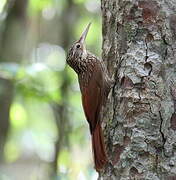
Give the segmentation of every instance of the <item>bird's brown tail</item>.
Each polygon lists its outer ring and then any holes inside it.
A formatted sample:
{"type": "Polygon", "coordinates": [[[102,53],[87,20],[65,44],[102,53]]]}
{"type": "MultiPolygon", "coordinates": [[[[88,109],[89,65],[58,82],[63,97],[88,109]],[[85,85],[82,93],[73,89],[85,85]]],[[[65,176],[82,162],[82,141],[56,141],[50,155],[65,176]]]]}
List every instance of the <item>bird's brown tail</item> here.
{"type": "Polygon", "coordinates": [[[104,140],[102,131],[101,126],[102,125],[98,124],[92,134],[92,144],[94,159],[95,167],[96,171],[100,171],[105,165],[107,162],[107,158],[105,150],[104,140]]]}

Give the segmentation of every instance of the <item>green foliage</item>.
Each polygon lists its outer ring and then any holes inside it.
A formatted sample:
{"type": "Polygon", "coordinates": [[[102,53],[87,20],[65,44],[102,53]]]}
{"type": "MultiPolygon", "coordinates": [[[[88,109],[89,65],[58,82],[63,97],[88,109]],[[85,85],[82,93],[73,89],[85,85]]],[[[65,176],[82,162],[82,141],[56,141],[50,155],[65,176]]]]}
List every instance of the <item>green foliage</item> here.
{"type": "Polygon", "coordinates": [[[27,98],[34,97],[43,101],[47,101],[48,102],[52,100],[59,101],[60,97],[61,98],[59,93],[59,85],[60,85],[62,80],[60,76],[58,76],[57,72],[55,72],[41,64],[40,65],[43,68],[38,70],[36,66],[37,66],[40,64],[35,64],[33,65],[28,67],[24,70],[23,68],[21,73],[19,70],[18,80],[16,81],[16,85],[18,90],[20,94],[27,98]]]}
{"type": "Polygon", "coordinates": [[[30,0],[29,3],[29,11],[30,13],[34,13],[34,14],[39,12],[43,10],[45,8],[52,5],[52,0],[30,0]]]}
{"type": "Polygon", "coordinates": [[[20,151],[18,150],[20,150],[13,141],[10,141],[6,143],[4,153],[5,151],[5,157],[7,162],[10,163],[11,163],[18,159],[20,155],[20,151]]]}
{"type": "Polygon", "coordinates": [[[24,107],[19,103],[15,102],[14,102],[11,107],[10,116],[11,124],[13,128],[18,129],[22,129],[26,127],[27,125],[27,114],[24,107]]]}
{"type": "Polygon", "coordinates": [[[61,152],[60,156],[58,160],[58,164],[61,164],[61,166],[69,166],[71,157],[70,158],[70,154],[68,150],[64,149],[61,151],[61,152]]]}
{"type": "Polygon", "coordinates": [[[74,3],[78,4],[82,4],[86,1],[84,0],[74,0],[74,3]]]}
{"type": "Polygon", "coordinates": [[[0,14],[2,12],[4,7],[6,3],[6,0],[1,0],[0,3],[0,14]]]}
{"type": "MultiPolygon", "coordinates": [[[[18,163],[19,159],[27,158],[37,156],[39,163],[43,163],[48,164],[53,161],[55,151],[54,147],[57,139],[60,138],[60,129],[64,128],[63,124],[59,122],[62,114],[66,115],[59,109],[57,113],[58,116],[56,120],[56,110],[52,108],[52,104],[56,104],[60,107],[64,107],[68,117],[63,117],[64,123],[69,120],[66,124],[66,129],[64,129],[64,135],[68,139],[70,146],[66,146],[65,141],[60,148],[60,154],[57,160],[58,164],[59,178],[68,180],[81,179],[82,176],[90,180],[94,174],[92,159],[90,137],[88,127],[81,104],[81,99],[77,77],[76,73],[66,65],[66,51],[61,47],[69,46],[72,42],[71,38],[67,41],[61,32],[62,28],[65,24],[70,28],[72,39],[76,40],[80,35],[88,23],[92,22],[91,28],[86,41],[89,50],[98,55],[101,55],[101,31],[99,10],[90,11],[89,3],[99,3],[99,1],[89,0],[75,0],[71,1],[61,0],[29,0],[27,10],[29,15],[27,21],[21,25],[27,24],[27,29],[26,33],[27,39],[24,43],[24,56],[21,60],[21,63],[15,63],[17,60],[12,58],[11,62],[0,61],[0,77],[8,79],[14,83],[14,95],[12,104],[10,110],[10,126],[8,138],[5,147],[5,160],[9,163],[18,163]],[[48,20],[43,16],[44,10],[48,13],[54,12],[53,19],[48,20]],[[67,22],[62,20],[69,14],[62,14],[63,12],[71,13],[71,18],[76,21],[72,24],[72,19],[67,22]],[[45,44],[45,49],[40,48],[41,44],[45,44]],[[74,26],[69,26],[68,22],[74,26]],[[70,11],[66,10],[71,7],[70,11]],[[35,58],[33,52],[35,52],[35,58]]],[[[1,0],[0,5],[0,14],[6,2],[6,0],[1,0]]],[[[29,179],[38,179],[34,172],[29,179]]],[[[15,35],[15,39],[19,39],[15,35]]],[[[21,34],[25,33],[22,30],[21,34]]],[[[7,179],[6,174],[4,179],[7,179]]],[[[14,52],[18,54],[20,52],[14,52]]]]}

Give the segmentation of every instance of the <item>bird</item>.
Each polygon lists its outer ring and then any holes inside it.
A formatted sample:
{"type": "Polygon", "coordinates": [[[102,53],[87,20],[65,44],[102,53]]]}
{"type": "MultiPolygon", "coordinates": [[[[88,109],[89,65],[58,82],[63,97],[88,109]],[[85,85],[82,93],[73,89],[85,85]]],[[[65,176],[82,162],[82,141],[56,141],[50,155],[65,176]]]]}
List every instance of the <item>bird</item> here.
{"type": "Polygon", "coordinates": [[[85,42],[91,23],[89,23],[86,28],[81,35],[81,37],[72,45],[68,51],[66,60],[68,65],[76,72],[78,76],[78,80],[82,97],[82,104],[86,118],[88,122],[90,130],[92,141],[92,149],[94,161],[94,167],[97,172],[101,171],[105,166],[108,162],[108,160],[105,146],[103,133],[101,125],[102,120],[101,119],[101,111],[107,100],[108,95],[111,87],[112,82],[109,77],[108,72],[105,65],[103,61],[93,54],[89,52],[86,48],[85,42]]]}

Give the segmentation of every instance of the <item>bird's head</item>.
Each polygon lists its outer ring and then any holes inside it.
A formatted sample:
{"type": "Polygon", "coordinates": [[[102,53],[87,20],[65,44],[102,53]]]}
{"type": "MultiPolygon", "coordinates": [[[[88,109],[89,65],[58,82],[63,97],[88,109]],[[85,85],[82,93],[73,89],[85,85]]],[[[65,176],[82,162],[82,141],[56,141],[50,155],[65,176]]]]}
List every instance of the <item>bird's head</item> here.
{"type": "Polygon", "coordinates": [[[70,66],[74,67],[72,66],[78,63],[84,59],[86,59],[87,55],[86,47],[85,42],[87,35],[88,32],[90,27],[91,23],[89,23],[86,28],[83,32],[81,36],[78,41],[75,42],[71,47],[68,52],[67,57],[67,62],[70,66]]]}

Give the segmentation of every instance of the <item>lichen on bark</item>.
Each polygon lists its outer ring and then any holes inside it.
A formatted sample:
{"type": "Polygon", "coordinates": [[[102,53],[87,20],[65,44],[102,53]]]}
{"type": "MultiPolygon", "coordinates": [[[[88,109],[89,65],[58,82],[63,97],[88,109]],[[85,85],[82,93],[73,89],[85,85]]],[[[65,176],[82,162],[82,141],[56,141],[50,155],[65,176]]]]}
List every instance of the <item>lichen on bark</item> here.
{"type": "Polygon", "coordinates": [[[148,179],[150,180],[159,179],[163,180],[176,179],[176,13],[176,5],[173,0],[127,0],[101,0],[101,4],[103,21],[103,49],[102,58],[106,63],[110,75],[115,81],[114,85],[109,96],[108,102],[102,113],[104,115],[103,122],[109,160],[109,164],[100,174],[100,179],[148,179]]]}

